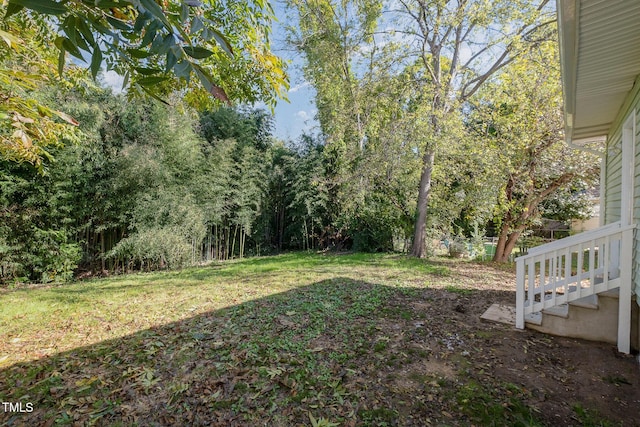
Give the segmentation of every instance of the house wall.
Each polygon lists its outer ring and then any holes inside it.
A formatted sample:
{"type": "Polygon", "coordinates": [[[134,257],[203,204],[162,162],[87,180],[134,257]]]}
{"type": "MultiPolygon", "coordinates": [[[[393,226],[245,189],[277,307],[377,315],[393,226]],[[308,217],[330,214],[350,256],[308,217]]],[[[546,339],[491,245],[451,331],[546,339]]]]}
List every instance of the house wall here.
{"type": "Polygon", "coordinates": [[[621,202],[621,161],[622,157],[621,130],[608,137],[607,149],[606,153],[607,159],[606,163],[605,202],[605,225],[620,220],[621,202]]]}
{"type": "MultiPolygon", "coordinates": [[[[622,197],[621,193],[622,169],[622,130],[625,122],[631,113],[635,110],[636,128],[634,155],[634,176],[632,185],[634,189],[633,214],[632,222],[640,225],[640,75],[636,80],[633,88],[619,112],[607,138],[607,149],[605,155],[605,178],[604,223],[607,224],[620,220],[621,203],[622,197]]],[[[636,230],[634,241],[632,279],[638,302],[640,305],[640,232],[636,230]]]]}

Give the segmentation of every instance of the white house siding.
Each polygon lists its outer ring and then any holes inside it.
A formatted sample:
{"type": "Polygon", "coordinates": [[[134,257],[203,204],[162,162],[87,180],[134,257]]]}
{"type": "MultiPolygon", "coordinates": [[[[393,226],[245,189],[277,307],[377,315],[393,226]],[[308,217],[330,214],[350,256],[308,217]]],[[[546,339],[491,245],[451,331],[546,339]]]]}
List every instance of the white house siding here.
{"type": "MultiPolygon", "coordinates": [[[[636,79],[635,85],[618,114],[608,138],[606,156],[606,174],[604,210],[605,218],[605,224],[620,220],[621,200],[622,132],[623,125],[631,113],[635,110],[636,124],[636,129],[634,155],[634,177],[633,186],[634,190],[633,213],[633,220],[634,224],[640,224],[640,106],[640,79],[636,79]]],[[[636,231],[634,241],[632,272],[633,287],[640,305],[640,232],[636,231]]]]}
{"type": "Polygon", "coordinates": [[[605,199],[605,224],[615,222],[620,219],[621,201],[621,161],[622,157],[621,142],[621,132],[618,132],[609,139],[607,146],[607,164],[606,168],[605,199]]]}
{"type": "MultiPolygon", "coordinates": [[[[636,113],[636,130],[634,156],[634,177],[633,186],[634,190],[633,213],[633,222],[640,225],[640,102],[640,79],[636,79],[634,87],[630,93],[611,128],[612,132],[608,136],[606,155],[606,173],[604,211],[605,219],[603,223],[607,224],[620,220],[622,179],[621,175],[622,159],[622,126],[634,109],[636,113]]],[[[632,272],[633,287],[636,294],[638,303],[640,304],[640,232],[636,230],[634,241],[632,272]]]]}
{"type": "MultiPolygon", "coordinates": [[[[636,132],[634,136],[635,147],[634,172],[634,192],[633,215],[633,222],[640,225],[640,94],[636,89],[632,105],[635,110],[636,126],[636,132]]],[[[636,300],[640,305],[640,233],[636,229],[633,244],[633,259],[632,278],[633,282],[632,289],[636,295],[636,300]]]]}

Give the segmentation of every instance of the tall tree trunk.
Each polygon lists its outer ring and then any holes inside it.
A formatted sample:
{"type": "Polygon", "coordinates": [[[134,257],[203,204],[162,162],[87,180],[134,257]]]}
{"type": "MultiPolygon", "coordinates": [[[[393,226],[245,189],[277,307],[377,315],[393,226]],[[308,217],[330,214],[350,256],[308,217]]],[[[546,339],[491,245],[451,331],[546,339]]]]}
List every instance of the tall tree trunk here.
{"type": "Polygon", "coordinates": [[[105,230],[104,230],[100,232],[100,236],[101,254],[100,259],[101,257],[101,272],[103,272],[106,270],[106,266],[105,253],[106,252],[105,245],[105,238],[104,233],[105,235],[105,230]]]}
{"type": "Polygon", "coordinates": [[[283,246],[284,236],[284,229],[285,211],[284,202],[280,203],[280,207],[278,215],[278,250],[281,251],[283,246]]]}
{"type": "Polygon", "coordinates": [[[493,261],[500,262],[509,262],[509,257],[513,251],[521,234],[522,234],[523,228],[518,228],[514,230],[510,231],[508,224],[504,224],[501,229],[496,247],[496,251],[493,258],[493,261]]]}
{"type": "Polygon", "coordinates": [[[231,248],[230,259],[234,259],[235,257],[235,250],[236,240],[238,229],[238,225],[236,224],[233,235],[232,243],[231,244],[231,248]]]}
{"type": "Polygon", "coordinates": [[[240,257],[241,259],[244,257],[245,243],[246,239],[246,235],[245,230],[243,226],[241,226],[240,243],[240,257]]]}
{"type": "Polygon", "coordinates": [[[428,204],[430,194],[432,173],[434,164],[435,154],[434,150],[428,150],[423,157],[423,169],[421,175],[419,190],[416,216],[414,232],[413,244],[411,254],[416,257],[423,258],[426,256],[426,224],[428,204]]]}

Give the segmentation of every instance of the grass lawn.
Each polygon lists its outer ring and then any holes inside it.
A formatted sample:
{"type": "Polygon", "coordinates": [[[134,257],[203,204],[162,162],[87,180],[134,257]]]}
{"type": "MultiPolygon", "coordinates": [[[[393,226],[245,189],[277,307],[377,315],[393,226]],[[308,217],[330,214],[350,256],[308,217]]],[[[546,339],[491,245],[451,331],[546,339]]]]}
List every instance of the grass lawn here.
{"type": "Polygon", "coordinates": [[[395,255],[348,254],[344,255],[296,253],[215,264],[180,271],[130,275],[64,285],[0,291],[0,400],[31,405],[32,411],[0,411],[0,422],[7,425],[214,425],[229,426],[494,425],[615,425],[638,413],[628,409],[640,403],[637,370],[633,359],[614,355],[609,345],[549,337],[531,331],[519,332],[508,326],[480,322],[479,315],[493,302],[514,302],[514,272],[490,264],[448,260],[422,261],[395,255]],[[606,366],[594,366],[570,360],[586,351],[606,366]],[[591,375],[592,391],[579,381],[583,374],[591,375]],[[593,404],[592,395],[607,397],[606,405],[593,404]]]}

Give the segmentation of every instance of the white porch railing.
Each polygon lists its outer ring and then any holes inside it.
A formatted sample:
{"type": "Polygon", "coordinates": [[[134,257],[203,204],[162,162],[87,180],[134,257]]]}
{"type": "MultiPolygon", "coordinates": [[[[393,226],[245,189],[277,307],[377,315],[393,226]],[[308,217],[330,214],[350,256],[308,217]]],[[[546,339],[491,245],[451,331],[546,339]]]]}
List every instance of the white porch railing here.
{"type": "Polygon", "coordinates": [[[524,329],[526,316],[549,308],[612,289],[619,288],[618,350],[629,354],[630,346],[632,254],[634,225],[622,226],[619,221],[596,229],[533,248],[527,254],[516,259],[517,266],[516,311],[516,328],[524,329]]]}

